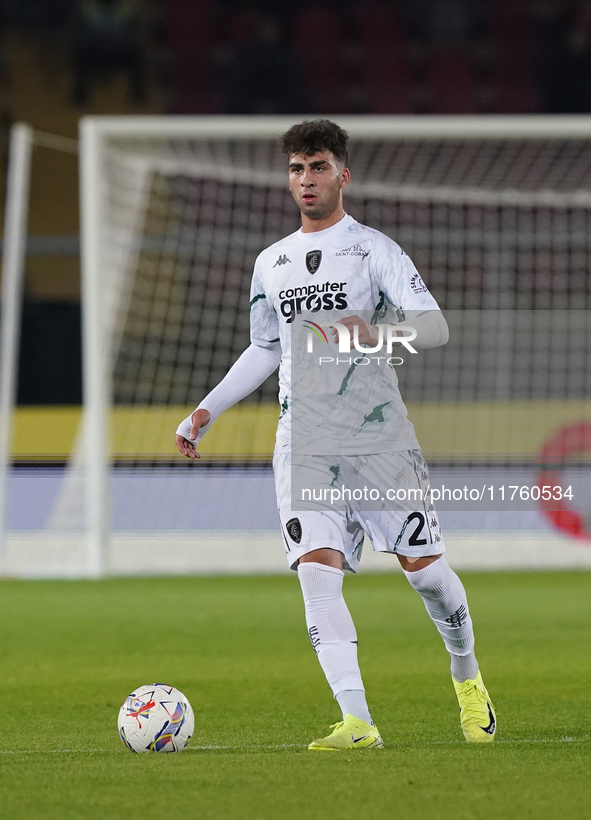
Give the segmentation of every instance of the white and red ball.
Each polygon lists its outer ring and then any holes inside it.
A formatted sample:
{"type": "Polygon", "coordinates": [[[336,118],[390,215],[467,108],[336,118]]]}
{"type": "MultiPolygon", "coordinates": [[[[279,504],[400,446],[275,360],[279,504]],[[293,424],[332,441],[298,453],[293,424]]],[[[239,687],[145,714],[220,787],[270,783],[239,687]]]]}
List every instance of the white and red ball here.
{"type": "Polygon", "coordinates": [[[155,683],[139,687],[128,696],[120,708],[118,719],[119,734],[124,744],[134,753],[151,752],[180,752],[185,748],[194,731],[194,713],[188,700],[177,688],[161,683],[155,683]]]}

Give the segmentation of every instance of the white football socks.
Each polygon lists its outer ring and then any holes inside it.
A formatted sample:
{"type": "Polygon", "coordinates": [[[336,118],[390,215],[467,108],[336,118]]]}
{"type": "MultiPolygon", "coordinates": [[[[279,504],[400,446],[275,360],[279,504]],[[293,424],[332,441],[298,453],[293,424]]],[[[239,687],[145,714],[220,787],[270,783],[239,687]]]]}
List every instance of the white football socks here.
{"type": "Polygon", "coordinates": [[[371,725],[374,725],[369,711],[364,690],[344,690],[336,694],[335,697],[341,709],[343,718],[348,714],[363,720],[371,725]]]}
{"type": "Polygon", "coordinates": [[[298,565],[298,575],[304,599],[306,620],[310,640],[334,695],[342,709],[344,717],[347,713],[371,723],[371,718],[367,705],[357,658],[357,636],[352,619],[343,597],[342,590],[344,571],[314,562],[305,562],[298,565]]]}
{"type": "Polygon", "coordinates": [[[403,571],[411,585],[421,596],[428,612],[439,632],[450,654],[452,675],[457,682],[475,678],[478,671],[478,665],[474,652],[474,639],[472,623],[469,612],[466,594],[462,582],[449,566],[443,554],[441,557],[423,569],[412,572],[403,571]]]}

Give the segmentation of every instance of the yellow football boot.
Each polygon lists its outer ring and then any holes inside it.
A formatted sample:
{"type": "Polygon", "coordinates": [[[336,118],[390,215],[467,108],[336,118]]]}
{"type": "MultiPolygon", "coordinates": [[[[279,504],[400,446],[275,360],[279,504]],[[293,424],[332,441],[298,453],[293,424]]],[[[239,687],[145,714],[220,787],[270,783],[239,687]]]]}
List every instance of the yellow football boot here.
{"type": "Polygon", "coordinates": [[[460,715],[461,727],[467,742],[472,743],[491,743],[494,739],[496,728],[496,714],[488,693],[484,685],[480,671],[478,671],[476,678],[459,683],[452,677],[454,686],[460,707],[460,715]]]}
{"type": "Polygon", "coordinates": [[[383,746],[383,741],[376,727],[347,713],[344,720],[331,726],[333,732],[326,737],[315,740],[307,746],[309,750],[326,751],[340,751],[357,749],[378,748],[383,746]]]}

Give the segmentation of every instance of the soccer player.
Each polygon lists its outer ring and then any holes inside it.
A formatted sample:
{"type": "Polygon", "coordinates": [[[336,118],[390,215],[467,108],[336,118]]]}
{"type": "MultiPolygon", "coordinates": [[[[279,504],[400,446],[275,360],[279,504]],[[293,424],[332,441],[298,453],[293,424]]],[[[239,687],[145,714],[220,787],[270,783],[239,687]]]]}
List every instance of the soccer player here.
{"type": "Polygon", "coordinates": [[[337,368],[315,372],[315,390],[297,394],[291,384],[295,360],[294,333],[303,312],[312,311],[318,328],[330,326],[334,345],[342,332],[354,333],[362,350],[376,350],[385,320],[397,339],[416,331],[415,349],[435,347],[447,343],[447,324],[409,257],[387,236],[355,221],[343,209],[343,193],[350,180],[346,131],[326,119],[294,125],[283,137],[282,149],[288,158],[289,188],[301,213],[302,229],[262,251],[255,263],[251,294],[251,344],[220,383],[179,426],[175,442],[181,454],[196,459],[198,442],[222,412],[252,392],[280,365],[279,378],[281,411],[273,461],[281,526],[290,567],[297,571],[303,594],[308,634],[343,716],[328,736],[312,741],[308,749],[324,751],[380,747],[382,740],[369,711],[357,658],[357,634],[342,593],[344,569],[356,571],[365,534],[375,550],[395,553],[411,586],[418,592],[450,655],[452,680],[459,701],[461,726],[467,742],[492,742],[496,729],[495,712],[481,676],[475,655],[473,630],[464,586],[445,560],[445,548],[435,510],[428,499],[428,470],[399,392],[394,368],[378,364],[369,370],[358,356],[345,374],[337,368]],[[375,487],[414,488],[416,500],[364,509],[359,505],[336,510],[328,506],[293,506],[291,484],[296,475],[299,484],[327,489],[338,483],[360,486],[360,478],[375,487]],[[301,435],[294,445],[296,415],[301,435]],[[312,413],[304,411],[312,395],[312,413]]]}

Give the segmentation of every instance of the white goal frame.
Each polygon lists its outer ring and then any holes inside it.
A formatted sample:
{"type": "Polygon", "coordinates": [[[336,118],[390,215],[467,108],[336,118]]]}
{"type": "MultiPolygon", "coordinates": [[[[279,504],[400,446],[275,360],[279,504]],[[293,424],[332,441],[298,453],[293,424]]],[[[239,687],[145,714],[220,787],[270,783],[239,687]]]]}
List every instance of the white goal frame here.
{"type": "MultiPolygon", "coordinates": [[[[110,404],[109,350],[105,342],[105,306],[102,280],[104,244],[103,229],[102,163],[105,147],[111,138],[121,138],[277,138],[296,122],[317,117],[317,116],[265,116],[115,116],[85,117],[80,122],[80,185],[83,359],[83,424],[82,445],[85,454],[87,527],[85,532],[86,570],[82,573],[90,577],[100,577],[108,573],[110,499],[109,494],[110,454],[108,440],[108,423],[110,404]]],[[[354,138],[437,140],[441,139],[486,140],[524,139],[535,140],[562,139],[591,139],[591,116],[485,116],[337,116],[333,117],[354,138]]],[[[14,403],[20,307],[26,236],[26,197],[28,189],[28,169],[26,156],[13,149],[10,160],[5,227],[1,383],[4,387],[0,409],[0,549],[5,535],[6,475],[10,465],[10,425],[14,403]]],[[[591,191],[577,194],[576,204],[591,205],[591,191]]],[[[512,191],[512,201],[519,202],[520,191],[512,191]]],[[[474,196],[481,201],[482,194],[475,190],[474,196]]],[[[544,192],[537,193],[542,202],[544,192]]]]}
{"type": "MultiPolygon", "coordinates": [[[[101,197],[101,155],[106,140],[115,137],[245,138],[277,138],[296,122],[307,118],[300,116],[262,117],[210,116],[170,117],[164,116],[88,117],[82,120],[80,129],[83,313],[83,336],[84,344],[83,373],[85,416],[85,448],[90,457],[89,495],[87,501],[90,516],[89,549],[92,557],[91,564],[97,574],[104,573],[109,536],[107,524],[109,514],[107,430],[109,376],[106,365],[103,327],[101,321],[101,197]]],[[[434,139],[452,138],[465,140],[591,138],[591,116],[338,116],[334,118],[354,138],[434,139]]],[[[591,204],[591,190],[587,202],[591,204]]]]}

